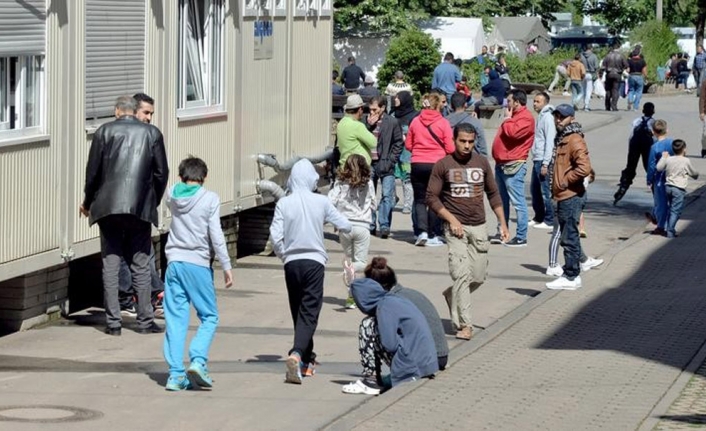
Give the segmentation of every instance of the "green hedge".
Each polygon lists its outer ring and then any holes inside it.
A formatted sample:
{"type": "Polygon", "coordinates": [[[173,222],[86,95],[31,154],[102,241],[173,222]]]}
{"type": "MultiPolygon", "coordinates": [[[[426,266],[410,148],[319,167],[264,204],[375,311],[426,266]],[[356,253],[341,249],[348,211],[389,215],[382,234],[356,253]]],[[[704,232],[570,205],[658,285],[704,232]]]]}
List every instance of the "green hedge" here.
{"type": "Polygon", "coordinates": [[[677,36],[666,23],[652,20],[644,23],[633,30],[630,40],[633,45],[639,44],[643,47],[642,52],[648,67],[648,76],[647,78],[649,82],[657,82],[657,67],[665,64],[669,58],[669,54],[681,51],[677,43],[677,36]]]}
{"type": "Polygon", "coordinates": [[[403,31],[399,36],[392,39],[383,64],[376,75],[381,88],[385,88],[387,83],[392,82],[395,71],[400,70],[405,74],[405,81],[411,85],[417,98],[430,90],[434,68],[441,62],[440,41],[436,41],[429,35],[416,28],[403,31]]]}

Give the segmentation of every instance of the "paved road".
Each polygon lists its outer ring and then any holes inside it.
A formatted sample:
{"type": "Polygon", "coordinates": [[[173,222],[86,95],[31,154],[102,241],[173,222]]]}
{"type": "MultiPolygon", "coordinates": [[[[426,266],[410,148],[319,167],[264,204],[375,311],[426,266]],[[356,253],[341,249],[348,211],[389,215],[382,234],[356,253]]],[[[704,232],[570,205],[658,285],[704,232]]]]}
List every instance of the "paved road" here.
{"type": "MultiPolygon", "coordinates": [[[[211,367],[217,385],[211,392],[166,393],[161,386],[165,379],[160,336],[141,336],[126,330],[119,339],[102,335],[102,313],[95,309],[38,330],[0,338],[0,415],[43,416],[49,422],[63,413],[51,410],[26,410],[3,413],[2,406],[58,405],[89,409],[102,415],[94,421],[40,425],[44,428],[122,430],[128,425],[136,429],[281,429],[294,426],[303,429],[318,429],[342,417],[334,426],[345,429],[355,425],[348,418],[365,421],[365,407],[392,404],[403,391],[395,391],[375,399],[343,395],[339,387],[359,374],[356,333],[361,312],[342,309],[345,296],[340,277],[341,250],[331,234],[326,241],[332,261],[328,264],[324,307],[316,340],[321,366],[317,375],[300,387],[283,384],[283,361],[292,338],[281,263],[277,259],[255,256],[238,261],[235,289],[218,289],[221,324],[212,350],[211,367]],[[363,409],[354,410],[367,400],[363,409]]],[[[581,342],[571,346],[572,332],[559,331],[557,337],[550,337],[552,325],[571,322],[573,316],[581,316],[582,301],[590,301],[610,284],[628,278],[647,255],[619,252],[613,263],[585,278],[586,290],[570,295],[562,294],[545,303],[559,308],[548,314],[535,301],[544,301],[544,274],[548,233],[531,229],[527,249],[492,248],[489,280],[474,296],[474,320],[480,331],[475,341],[463,344],[452,353],[452,360],[461,361],[431,384],[418,389],[427,391],[456,379],[467,385],[443,386],[445,392],[433,400],[439,415],[424,414],[438,428],[451,427],[455,413],[448,416],[443,405],[464,402],[456,411],[482,411],[461,391],[471,388],[476,392],[481,378],[491,379],[486,388],[505,403],[505,412],[493,417],[491,423],[508,426],[534,411],[516,403],[513,393],[531,399],[544,394],[549,397],[573,396],[563,386],[575,368],[594,366],[585,356],[590,347],[591,335],[581,334],[581,342]],[[513,356],[526,368],[541,365],[547,354],[563,357],[566,363],[556,370],[563,377],[555,382],[540,374],[530,379],[520,370],[507,369],[498,381],[492,379],[496,363],[509,366],[513,356]],[[528,341],[506,349],[494,348],[492,343],[467,356],[484,340],[500,343],[522,324],[529,327],[518,339],[534,340],[541,349],[526,348],[528,341]],[[501,331],[519,316],[528,316],[506,332],[501,331]],[[469,368],[464,361],[474,361],[484,358],[469,368]]],[[[590,191],[592,199],[587,212],[589,236],[585,247],[593,255],[608,255],[628,245],[641,250],[660,239],[640,235],[645,227],[642,212],[650,206],[650,197],[644,184],[636,184],[618,208],[608,202],[624,162],[628,129],[633,113],[579,113],[579,120],[589,128],[617,120],[611,125],[588,132],[589,147],[598,176],[590,191]]],[[[403,284],[425,292],[439,310],[446,310],[440,293],[449,283],[445,248],[413,248],[408,218],[396,212],[392,240],[372,239],[371,254],[387,256],[403,284]]],[[[699,129],[694,119],[681,114],[685,104],[696,105],[695,98],[656,98],[658,112],[696,149],[699,129]]],[[[621,304],[606,308],[620,315],[620,322],[630,322],[632,309],[621,304]]],[[[0,422],[0,429],[24,430],[37,429],[39,424],[0,422]]],[[[417,390],[390,407],[390,412],[407,407],[405,400],[417,396],[417,390]]],[[[369,425],[379,427],[390,425],[383,413],[369,425]]],[[[596,313],[581,318],[579,326],[595,324],[596,313]]],[[[706,164],[696,159],[697,168],[706,173],[706,164]]],[[[427,413],[428,399],[416,407],[427,413]]],[[[619,383],[634,384],[627,376],[619,383]]],[[[600,334],[611,333],[607,324],[600,334]]],[[[648,329],[652,322],[639,320],[648,329]]],[[[460,344],[450,338],[453,347],[460,344]]]]}

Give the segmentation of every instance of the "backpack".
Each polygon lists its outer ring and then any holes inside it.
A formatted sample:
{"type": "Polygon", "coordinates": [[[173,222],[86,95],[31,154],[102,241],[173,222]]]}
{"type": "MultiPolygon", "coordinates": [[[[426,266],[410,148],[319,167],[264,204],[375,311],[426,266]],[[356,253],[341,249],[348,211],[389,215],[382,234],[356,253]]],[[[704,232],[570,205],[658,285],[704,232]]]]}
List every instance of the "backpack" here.
{"type": "Polygon", "coordinates": [[[650,118],[646,117],[643,117],[641,122],[634,128],[632,136],[629,143],[631,146],[636,145],[640,147],[650,147],[653,143],[653,135],[651,129],[650,131],[649,122],[650,118]]]}

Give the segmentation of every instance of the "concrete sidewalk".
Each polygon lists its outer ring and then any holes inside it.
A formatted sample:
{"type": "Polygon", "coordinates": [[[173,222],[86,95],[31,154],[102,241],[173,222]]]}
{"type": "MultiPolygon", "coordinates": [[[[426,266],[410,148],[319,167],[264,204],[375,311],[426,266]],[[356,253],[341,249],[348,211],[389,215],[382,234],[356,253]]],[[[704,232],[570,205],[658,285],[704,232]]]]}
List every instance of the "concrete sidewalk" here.
{"type": "MultiPolygon", "coordinates": [[[[326,245],[331,255],[327,269],[324,305],[316,338],[316,350],[322,363],[315,376],[301,386],[283,385],[284,357],[291,345],[292,333],[281,261],[273,257],[252,256],[238,261],[234,289],[217,289],[221,319],[209,366],[217,383],[211,392],[165,393],[166,367],[162,358],[162,335],[143,336],[126,329],[120,339],[102,334],[104,319],[101,310],[90,310],[47,327],[0,338],[0,429],[24,430],[43,429],[81,430],[164,429],[242,429],[277,430],[286,428],[317,429],[333,423],[342,430],[368,420],[365,408],[387,409],[369,425],[381,427],[427,415],[409,428],[457,428],[475,413],[498,411],[470,397],[464,391],[502,395],[498,400],[507,403],[500,424],[522,423],[522,406],[554,388],[551,377],[534,377],[527,371],[542,365],[545,355],[565,358],[565,365],[554,368],[562,379],[584,364],[594,338],[581,338],[575,347],[568,343],[583,326],[597,325],[592,316],[602,316],[600,310],[592,311],[558,339],[552,339],[550,329],[561,329],[555,322],[571,322],[571,312],[579,310],[581,302],[627,277],[649,256],[647,246],[656,247],[666,240],[642,236],[645,225],[640,211],[650,204],[646,187],[635,184],[624,207],[608,207],[602,203],[615,186],[613,177],[603,177],[591,189],[592,198],[587,215],[589,238],[583,243],[590,254],[616,256],[613,263],[586,275],[584,291],[558,294],[545,292],[548,232],[530,228],[528,248],[516,249],[494,246],[490,252],[489,280],[474,295],[474,321],[479,333],[472,342],[462,344],[449,337],[456,365],[416,391],[395,390],[381,397],[369,398],[341,394],[340,386],[358,377],[357,329],[362,313],[343,309],[346,293],[340,277],[341,250],[332,233],[327,234],[326,245]],[[433,397],[409,405],[407,400],[438,387],[446,392],[428,393],[433,397]],[[523,339],[540,341],[548,338],[541,350],[519,346],[523,339]],[[504,338],[523,325],[528,325],[527,332],[504,338]],[[452,405],[455,411],[469,413],[462,417],[447,414],[452,405]],[[25,418],[31,422],[2,422],[7,418],[25,418]],[[387,412],[402,411],[402,418],[385,416],[387,412]],[[550,312],[541,310],[552,304],[562,306],[550,312]],[[485,340],[493,342],[469,356],[485,340]],[[497,342],[506,347],[484,352],[497,342]],[[514,393],[525,396],[527,400],[507,398],[514,393]]],[[[409,217],[395,212],[391,240],[372,239],[370,256],[385,255],[397,272],[400,283],[428,294],[449,327],[442,291],[449,283],[446,248],[413,247],[409,217]]],[[[596,128],[616,118],[612,113],[581,113],[579,119],[590,131],[591,155],[599,171],[619,172],[612,149],[612,139],[625,141],[627,132],[623,127],[596,128]]],[[[629,319],[621,299],[601,306],[617,313],[621,323],[629,319]]],[[[598,334],[610,334],[617,328],[605,325],[598,334]]],[[[689,244],[689,233],[673,244],[689,244]]],[[[661,280],[658,275],[648,271],[648,280],[661,280]]],[[[647,335],[653,322],[645,321],[647,335]]],[[[687,257],[699,256],[688,248],[687,257]]],[[[677,317],[688,317],[679,308],[677,317]]],[[[489,214],[489,230],[495,219],[489,214]]]]}
{"type": "MultiPolygon", "coordinates": [[[[706,341],[706,297],[703,293],[706,258],[702,251],[706,232],[706,208],[705,189],[695,193],[683,215],[679,238],[673,240],[649,235],[637,235],[604,256],[610,261],[604,269],[584,275],[583,288],[575,292],[543,292],[530,303],[510,314],[496,337],[479,337],[455,350],[450,368],[435,379],[411,385],[395,395],[398,401],[391,405],[380,397],[332,423],[329,429],[486,429],[499,430],[634,429],[654,416],[653,409],[669,391],[706,341]]],[[[682,417],[684,422],[695,417],[676,414],[662,418],[682,417]]]]}

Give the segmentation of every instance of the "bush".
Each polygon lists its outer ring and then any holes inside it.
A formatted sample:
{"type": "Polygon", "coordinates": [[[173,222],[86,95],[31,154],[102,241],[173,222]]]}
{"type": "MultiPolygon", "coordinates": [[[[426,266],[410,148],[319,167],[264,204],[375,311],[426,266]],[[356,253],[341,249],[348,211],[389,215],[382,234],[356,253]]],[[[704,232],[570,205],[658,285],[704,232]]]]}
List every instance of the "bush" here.
{"type": "Polygon", "coordinates": [[[657,67],[664,65],[669,58],[669,54],[680,51],[677,41],[677,36],[666,23],[652,20],[644,23],[634,29],[630,39],[633,45],[639,44],[643,47],[642,52],[647,63],[648,75],[648,81],[653,82],[657,82],[657,67]]]}
{"type": "Polygon", "coordinates": [[[400,69],[405,75],[405,81],[411,85],[416,96],[428,92],[431,88],[431,83],[434,69],[441,61],[440,42],[435,40],[431,37],[417,28],[413,28],[404,31],[398,36],[392,39],[383,64],[376,75],[382,89],[392,80],[395,72],[400,69]]]}

